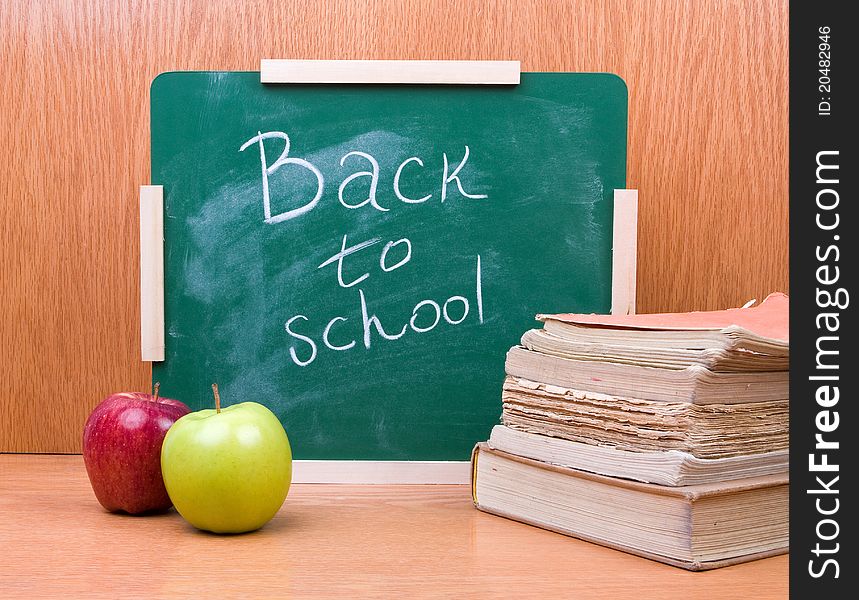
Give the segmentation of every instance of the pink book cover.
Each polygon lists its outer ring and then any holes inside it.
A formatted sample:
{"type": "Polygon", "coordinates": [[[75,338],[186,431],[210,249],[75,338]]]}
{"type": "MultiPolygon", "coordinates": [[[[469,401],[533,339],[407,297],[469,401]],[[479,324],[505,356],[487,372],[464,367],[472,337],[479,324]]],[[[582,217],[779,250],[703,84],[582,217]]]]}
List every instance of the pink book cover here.
{"type": "Polygon", "coordinates": [[[714,311],[702,311],[683,313],[667,313],[623,315],[569,314],[537,315],[538,320],[544,321],[550,319],[582,326],[627,329],[658,330],[722,330],[732,326],[739,327],[759,336],[789,343],[789,298],[785,293],[777,292],[771,294],[760,304],[746,308],[736,308],[714,311]]]}

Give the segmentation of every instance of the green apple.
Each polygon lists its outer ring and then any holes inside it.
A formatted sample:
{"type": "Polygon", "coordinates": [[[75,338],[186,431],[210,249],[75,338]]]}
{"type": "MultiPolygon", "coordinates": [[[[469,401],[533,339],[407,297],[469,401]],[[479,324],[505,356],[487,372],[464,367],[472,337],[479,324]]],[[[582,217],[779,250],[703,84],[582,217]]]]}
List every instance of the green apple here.
{"type": "Polygon", "coordinates": [[[216,408],[193,412],[178,419],[169,430],[164,440],[161,453],[161,465],[165,486],[170,498],[180,515],[197,528],[217,533],[241,533],[259,529],[275,515],[285,500],[291,483],[292,467],[291,449],[286,432],[276,416],[266,406],[253,402],[245,402],[221,409],[216,391],[216,408]]]}

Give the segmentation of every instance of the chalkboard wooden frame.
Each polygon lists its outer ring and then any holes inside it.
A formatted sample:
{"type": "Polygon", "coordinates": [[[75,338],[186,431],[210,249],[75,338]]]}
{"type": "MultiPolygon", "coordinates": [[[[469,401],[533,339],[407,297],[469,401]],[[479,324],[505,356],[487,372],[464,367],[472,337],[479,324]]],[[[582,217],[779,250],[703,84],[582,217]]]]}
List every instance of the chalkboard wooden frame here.
{"type": "MultiPolygon", "coordinates": [[[[603,138],[601,133],[598,135],[597,140],[613,140],[610,146],[606,146],[604,142],[597,142],[603,148],[611,148],[611,150],[602,150],[600,154],[594,155],[599,164],[599,160],[608,161],[608,165],[613,165],[608,172],[612,174],[607,179],[603,179],[599,188],[601,191],[598,198],[601,198],[600,204],[595,206],[602,206],[599,210],[601,214],[598,227],[601,232],[594,242],[599,244],[591,247],[596,248],[600,248],[598,256],[598,264],[603,265],[609,264],[611,260],[611,227],[613,222],[611,219],[611,211],[605,212],[606,203],[611,206],[610,200],[613,188],[617,186],[612,184],[623,183],[625,178],[623,165],[625,164],[626,100],[625,87],[624,90],[620,95],[617,91],[609,92],[613,95],[609,101],[616,107],[618,107],[618,101],[622,102],[622,110],[618,108],[611,109],[607,112],[601,109],[604,97],[601,92],[597,92],[596,98],[592,94],[590,103],[584,105],[576,103],[575,106],[580,106],[587,107],[588,114],[595,114],[597,119],[602,119],[602,123],[617,123],[617,128],[613,125],[608,125],[609,129],[599,129],[591,131],[605,132],[609,134],[609,138],[603,138]],[[622,128],[623,138],[618,134],[619,130],[618,128],[622,128]],[[610,236],[606,240],[606,232],[610,236]],[[618,164],[618,160],[623,161],[618,164]],[[608,215],[608,220],[604,217],[608,215]]],[[[610,305],[607,301],[605,294],[611,292],[612,278],[604,278],[611,272],[602,270],[598,271],[589,271],[588,267],[583,270],[576,266],[573,270],[563,269],[558,273],[568,273],[577,277],[579,281],[586,283],[576,285],[585,285],[585,288],[578,287],[572,288],[576,290],[591,288],[592,292],[585,291],[585,296],[569,295],[573,290],[566,285],[562,283],[560,287],[547,287],[543,284],[531,292],[528,306],[518,304],[519,300],[515,300],[516,304],[511,306],[514,310],[515,321],[511,321],[505,328],[502,335],[503,339],[506,343],[502,347],[507,348],[511,342],[507,341],[507,338],[513,339],[510,334],[520,331],[527,326],[527,321],[522,319],[522,315],[530,314],[536,304],[543,305],[546,298],[552,297],[555,304],[569,304],[567,299],[576,298],[580,298],[586,303],[578,308],[584,308],[586,312],[593,310],[597,312],[608,312],[610,305]],[[537,294],[536,290],[543,290],[537,294]],[[595,293],[599,294],[596,296],[592,295],[595,293]]],[[[395,471],[400,467],[396,466],[401,462],[400,457],[410,460],[418,459],[416,466],[420,464],[428,465],[434,468],[440,465],[445,469],[459,465],[459,451],[443,450],[439,452],[434,448],[439,448],[438,443],[435,439],[426,438],[422,443],[423,451],[405,455],[401,452],[384,454],[373,452],[369,454],[362,454],[363,451],[357,453],[338,451],[310,452],[300,457],[314,459],[311,463],[315,462],[319,459],[326,460],[326,467],[330,467],[334,462],[343,462],[353,467],[360,465],[366,465],[366,473],[382,473],[378,471],[374,471],[372,464],[377,457],[383,465],[387,465],[390,469],[383,469],[388,474],[381,474],[382,479],[386,481],[390,481],[391,473],[395,471]],[[436,458],[451,459],[438,461],[431,460],[427,461],[421,459],[431,459],[436,458]],[[353,457],[359,459],[367,459],[357,461],[347,460],[353,457]],[[343,461],[339,459],[348,459],[343,461]]],[[[570,88],[562,82],[567,81],[566,77],[571,74],[535,74],[529,76],[528,84],[523,83],[522,91],[518,93],[519,97],[528,99],[537,97],[533,95],[536,92],[539,96],[539,89],[548,82],[550,91],[547,97],[549,102],[548,106],[563,106],[567,103],[557,93],[562,89],[567,90],[568,88],[575,98],[579,98],[579,90],[590,90],[605,89],[618,90],[617,84],[620,80],[613,76],[607,77],[606,74],[596,74],[596,77],[586,74],[582,75],[572,74],[575,77],[568,81],[574,85],[570,88]],[[601,87],[600,81],[605,82],[611,87],[607,88],[601,87]],[[537,87],[533,87],[537,81],[544,82],[537,87]],[[578,86],[580,80],[585,86],[583,89],[578,86]],[[593,83],[597,85],[597,88],[592,88],[593,83]],[[554,104],[559,101],[561,104],[554,104]]],[[[183,103],[184,95],[176,97],[165,96],[159,90],[159,103],[158,118],[157,122],[161,123],[159,130],[159,149],[156,157],[155,129],[156,117],[155,113],[153,112],[153,181],[157,183],[170,183],[170,190],[175,186],[178,194],[180,189],[185,189],[185,184],[183,179],[176,179],[172,174],[169,179],[164,179],[165,173],[164,168],[168,163],[164,161],[169,159],[170,154],[164,154],[165,151],[173,152],[163,146],[166,134],[171,139],[175,138],[175,126],[182,126],[181,122],[175,121],[177,113],[183,119],[182,115],[190,115],[199,113],[190,112],[180,109],[178,113],[170,108],[171,112],[165,113],[163,107],[168,106],[177,106],[176,101],[183,103]],[[168,121],[162,121],[161,119],[164,114],[170,115],[168,121]],[[170,129],[165,129],[165,127],[170,127],[170,129]]],[[[179,392],[183,400],[186,394],[192,399],[192,406],[201,406],[205,405],[206,401],[203,397],[197,398],[193,397],[197,392],[197,387],[199,377],[203,375],[203,372],[195,369],[194,365],[196,364],[202,367],[203,363],[196,360],[189,360],[189,356],[182,356],[176,353],[175,359],[168,368],[159,367],[157,375],[163,383],[166,377],[170,385],[174,386],[184,380],[188,383],[180,385],[183,391],[179,392]],[[181,371],[174,371],[177,367],[181,371]],[[190,371],[187,369],[191,367],[190,371]]],[[[533,268],[533,262],[536,257],[530,257],[531,250],[526,249],[523,255],[523,248],[510,249],[506,256],[513,257],[522,257],[526,259],[521,262],[521,266],[510,272],[514,275],[513,279],[507,279],[507,281],[514,282],[518,282],[514,289],[521,290],[520,285],[526,285],[530,286],[535,283],[532,278],[528,273],[544,273],[545,269],[544,265],[554,264],[559,260],[563,260],[568,261],[560,264],[579,264],[576,254],[567,254],[566,251],[559,254],[554,254],[554,252],[562,249],[552,244],[547,244],[543,246],[552,253],[551,255],[539,254],[539,262],[536,271],[521,270],[524,268],[533,268]],[[577,261],[573,263],[568,262],[570,259],[577,261]],[[532,267],[525,267],[530,264],[532,267]]],[[[170,219],[172,224],[168,233],[168,240],[175,239],[170,236],[175,236],[178,231],[176,228],[180,222],[178,219],[185,219],[179,215],[185,214],[183,206],[189,201],[193,203],[187,206],[193,206],[196,201],[190,198],[187,200],[182,196],[181,204],[175,204],[180,200],[173,192],[169,192],[170,196],[165,198],[164,209],[170,219]]],[[[223,77],[232,77],[236,80],[240,80],[245,82],[241,88],[247,90],[249,97],[253,97],[257,93],[254,92],[255,86],[249,83],[248,78],[254,75],[259,78],[259,74],[247,73],[241,74],[213,73],[209,74],[201,73],[195,74],[190,74],[192,77],[190,81],[199,81],[201,76],[205,77],[207,76],[214,77],[213,83],[219,86],[223,82],[229,81],[223,77]]],[[[577,150],[570,153],[560,150],[565,146],[550,146],[554,152],[553,156],[565,161],[560,171],[551,172],[559,178],[556,180],[551,178],[551,181],[567,181],[568,177],[564,172],[564,167],[570,164],[569,161],[572,157],[580,156],[577,150]]],[[[175,338],[177,331],[184,331],[194,336],[199,334],[195,332],[203,331],[197,326],[185,320],[179,323],[182,330],[175,330],[176,324],[171,316],[170,334],[171,338],[175,338]]],[[[384,387],[391,383],[393,386],[393,381],[387,382],[389,378],[385,377],[377,381],[374,385],[378,388],[376,397],[384,397],[393,398],[394,388],[384,387]]],[[[469,395],[466,397],[482,398],[481,403],[481,413],[480,424],[487,420],[488,414],[487,410],[490,404],[489,398],[492,394],[486,395],[486,390],[482,390],[479,396],[469,395]]],[[[576,214],[580,215],[583,213],[567,213],[568,208],[564,208],[563,212],[559,212],[554,215],[554,223],[571,223],[580,222],[576,216],[572,221],[568,219],[576,214]]],[[[187,259],[187,254],[183,249],[185,246],[184,238],[175,238],[176,245],[168,241],[167,250],[171,249],[175,256],[179,256],[183,254],[187,259]]],[[[183,294],[180,280],[176,280],[181,286],[174,289],[173,293],[166,299],[173,306],[183,294]]],[[[474,438],[480,436],[474,431],[468,430],[467,435],[457,434],[459,442],[456,448],[460,448],[465,439],[474,440],[474,438]]],[[[477,254],[477,297],[478,307],[480,307],[480,253],[477,254]]],[[[210,375],[219,378],[228,378],[227,373],[221,373],[221,375],[213,374],[209,367],[209,358],[206,358],[204,371],[210,375]]],[[[378,93],[381,98],[387,98],[389,93],[382,90],[391,90],[399,86],[378,86],[378,93]]],[[[436,475],[427,475],[431,477],[441,477],[446,478],[455,477],[462,477],[462,471],[458,471],[459,475],[452,476],[450,470],[446,470],[447,475],[439,475],[436,469],[436,475]]],[[[355,94],[346,90],[351,89],[347,86],[343,92],[339,91],[335,92],[339,99],[342,92],[346,97],[354,99],[355,94]]],[[[560,229],[555,229],[556,225],[550,225],[546,233],[550,234],[555,231],[568,231],[567,227],[562,225],[560,229]]],[[[592,143],[593,137],[585,138],[576,137],[575,139],[577,144],[584,143],[592,143]]],[[[493,341],[492,348],[492,355],[497,352],[503,352],[497,341],[493,341]]],[[[285,423],[302,423],[301,419],[296,421],[294,415],[285,417],[285,423]]],[[[439,95],[445,88],[437,88],[430,93],[431,98],[439,97],[439,95]]],[[[579,203],[594,196],[588,195],[582,196],[572,196],[572,198],[579,198],[579,203]]],[[[173,262],[174,276],[181,275],[181,263],[179,264],[180,270],[176,272],[177,263],[173,262]]],[[[485,372],[494,371],[491,365],[481,365],[481,369],[489,367],[486,371],[481,370],[480,372],[485,372]]],[[[455,237],[448,242],[454,242],[454,246],[457,246],[456,240],[465,240],[469,238],[455,237]]],[[[279,396],[279,398],[293,398],[292,391],[287,391],[286,395],[279,396]]],[[[456,388],[451,388],[447,385],[435,388],[442,391],[456,388]]],[[[326,92],[321,92],[321,98],[330,97],[332,93],[326,92]]],[[[543,138],[533,138],[533,134],[530,130],[525,135],[532,139],[545,139],[543,138]]],[[[376,408],[374,414],[378,414],[378,410],[382,410],[384,414],[387,414],[386,409],[382,408],[376,408]]],[[[168,318],[171,313],[176,315],[175,309],[168,308],[168,318]]],[[[502,93],[502,97],[509,98],[510,91],[502,93]]],[[[291,89],[288,95],[290,98],[294,98],[295,94],[291,89]]],[[[586,234],[582,241],[592,239],[590,235],[586,234]]],[[[401,91],[394,91],[390,94],[398,95],[404,93],[401,91]]],[[[536,171],[532,170],[528,172],[534,174],[538,173],[542,174],[542,170],[536,171]]],[[[266,205],[266,223],[269,223],[268,216],[268,208],[266,205]]],[[[204,341],[205,346],[199,348],[211,347],[205,339],[204,341]]],[[[307,90],[300,86],[297,89],[302,93],[307,93],[300,90],[307,90]]],[[[476,106],[481,106],[482,102],[478,98],[476,106]]],[[[525,196],[528,197],[549,198],[545,196],[525,196]]],[[[484,356],[489,357],[488,350],[482,353],[484,356]]],[[[236,136],[236,131],[230,133],[231,138],[236,136]]],[[[348,128],[349,121],[341,121],[348,128]]],[[[544,206],[541,199],[540,210],[549,205],[544,206]]],[[[481,381],[488,382],[490,379],[483,377],[481,381]]],[[[496,98],[496,92],[491,92],[492,98],[496,98]]],[[[431,404],[425,404],[422,406],[437,406],[433,403],[431,404]]],[[[506,245],[508,237],[505,233],[504,240],[506,245]]],[[[173,81],[189,81],[189,79],[172,80],[173,81]]],[[[174,89],[172,82],[167,89],[174,89]]],[[[553,116],[551,123],[558,123],[553,116]]],[[[480,312],[480,323],[483,323],[482,314],[480,312]]],[[[401,387],[405,384],[406,380],[401,380],[401,387]]],[[[486,383],[481,383],[481,390],[485,387],[486,383]]],[[[472,95],[477,92],[465,92],[466,94],[472,95]]],[[[155,96],[153,92],[153,110],[155,106],[154,100],[155,96]]],[[[540,130],[538,134],[543,137],[544,133],[540,130]]],[[[478,115],[479,122],[483,121],[482,117],[478,115]]],[[[400,393],[411,393],[407,391],[400,390],[400,393]]],[[[376,93],[374,90],[372,98],[376,98],[376,93]]],[[[461,95],[455,94],[455,98],[461,98],[461,95]]],[[[569,192],[562,197],[569,198],[569,192]]],[[[592,256],[591,255],[590,252],[582,257],[592,256]]],[[[168,285],[173,289],[173,284],[168,282],[168,285]]],[[[580,294],[580,291],[574,291],[573,294],[580,294]]],[[[484,363],[486,359],[481,359],[480,364],[484,363]]],[[[474,115],[488,114],[479,112],[474,115]]],[[[550,222],[543,219],[547,226],[550,222]]],[[[511,196],[514,198],[520,198],[523,196],[511,196]]],[[[564,200],[562,206],[568,206],[564,200]]],[[[451,87],[443,94],[448,94],[451,87]]],[[[552,206],[559,206],[556,201],[552,206]]],[[[570,188],[562,187],[561,189],[567,190],[570,188]]],[[[592,221],[588,220],[582,223],[589,223],[592,221]]],[[[467,159],[466,155],[461,164],[467,159]]],[[[241,126],[246,129],[247,124],[241,126]]],[[[444,200],[444,195],[442,194],[442,203],[444,200]]],[[[551,281],[544,278],[542,281],[551,281]]],[[[168,350],[167,354],[170,355],[168,343],[168,350]]],[[[337,447],[344,448],[342,444],[337,447]]],[[[531,144],[524,147],[530,148],[531,144]]],[[[517,232],[522,230],[517,227],[517,232]]],[[[399,432],[403,431],[402,425],[399,432]]],[[[372,101],[378,103],[378,99],[372,101]]],[[[466,154],[469,148],[466,146],[466,154]]],[[[586,166],[590,162],[584,162],[586,166]]],[[[581,235],[581,233],[577,233],[573,235],[581,235]]],[[[164,330],[163,324],[160,330],[164,330]]],[[[461,391],[459,397],[463,397],[461,391]]],[[[363,403],[355,406],[363,406],[363,403]]],[[[346,479],[350,481],[354,481],[354,479],[346,479]]],[[[177,304],[174,306],[181,306],[181,304],[177,304]]],[[[290,332],[288,326],[286,331],[290,332]]],[[[208,88],[197,88],[200,89],[210,89],[208,88]]],[[[217,143],[222,144],[223,140],[217,143]]],[[[411,96],[411,91],[407,93],[411,96]]],[[[310,126],[315,126],[315,122],[310,126]]],[[[228,145],[233,143],[228,141],[228,145]]],[[[530,193],[530,189],[525,191],[530,193]]],[[[467,245],[462,247],[467,249],[467,245]]],[[[224,347],[222,342],[220,347],[224,347]]],[[[218,360],[216,356],[212,358],[218,360]]],[[[397,414],[396,409],[393,414],[397,414]]],[[[454,427],[459,427],[459,425],[454,425],[454,427]]],[[[468,426],[473,428],[473,424],[468,426]]],[[[307,476],[312,478],[312,474],[307,476]]],[[[367,90],[366,86],[362,89],[367,90]]],[[[458,87],[467,87],[465,86],[455,86],[458,87]]],[[[512,88],[507,87],[508,91],[512,88]]],[[[168,264],[172,261],[167,260],[168,264]]],[[[322,290],[323,294],[327,291],[322,290]]],[[[479,128],[474,131],[480,131],[479,128]]],[[[179,173],[174,170],[173,173],[179,173]]],[[[573,185],[579,185],[572,182],[573,185]]],[[[403,388],[406,390],[412,388],[403,388]]],[[[438,409],[435,409],[438,415],[438,409]]],[[[262,146],[261,140],[259,145],[262,146]]],[[[586,161],[591,159],[585,158],[586,161]]],[[[461,185],[459,190],[462,191],[461,185]]],[[[604,269],[602,265],[600,269],[604,269]]],[[[574,304],[571,308],[575,308],[574,304]]],[[[164,89],[163,86],[159,89],[164,89]]],[[[572,281],[568,279],[565,281],[572,281]]],[[[473,364],[469,362],[468,365],[473,364]]],[[[296,477],[300,479],[303,477],[296,477]]]]}

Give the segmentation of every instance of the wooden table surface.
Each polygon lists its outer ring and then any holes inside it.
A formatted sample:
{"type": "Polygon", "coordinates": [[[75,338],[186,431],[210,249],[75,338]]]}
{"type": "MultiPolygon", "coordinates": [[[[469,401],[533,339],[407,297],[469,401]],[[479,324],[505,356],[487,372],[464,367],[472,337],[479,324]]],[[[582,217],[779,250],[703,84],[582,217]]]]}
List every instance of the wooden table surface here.
{"type": "Polygon", "coordinates": [[[90,488],[80,456],[0,455],[0,597],[210,597],[473,598],[500,597],[680,599],[707,598],[765,599],[787,597],[788,573],[787,555],[708,572],[692,573],[496,517],[474,510],[467,486],[384,486],[296,485],[276,518],[259,532],[238,536],[218,536],[193,530],[174,510],[159,516],[135,517],[107,514],[98,504],[90,488]]]}

